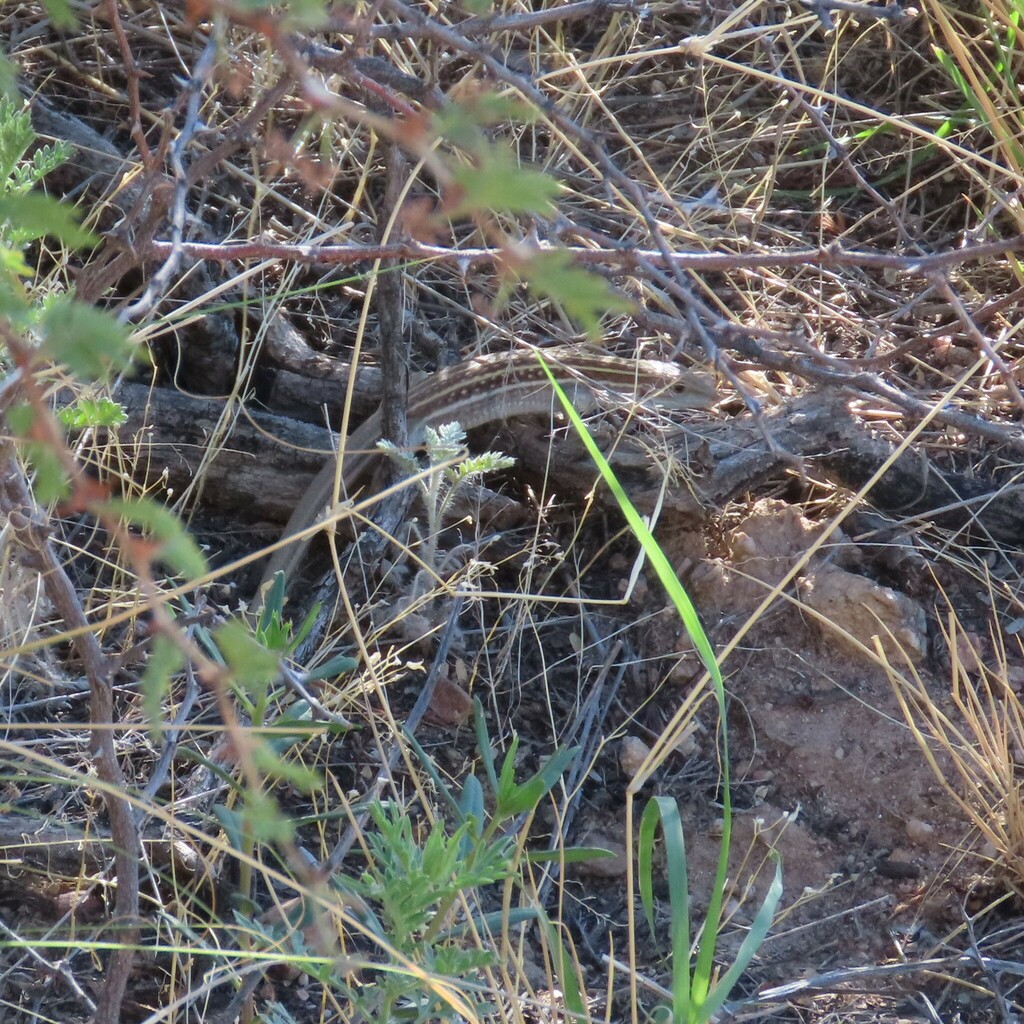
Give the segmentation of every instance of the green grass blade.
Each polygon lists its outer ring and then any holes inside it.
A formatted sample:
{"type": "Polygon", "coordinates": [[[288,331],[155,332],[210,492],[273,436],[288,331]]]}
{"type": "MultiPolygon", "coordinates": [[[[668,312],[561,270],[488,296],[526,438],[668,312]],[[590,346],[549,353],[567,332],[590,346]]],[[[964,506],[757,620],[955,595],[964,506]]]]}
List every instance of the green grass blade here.
{"type": "Polygon", "coordinates": [[[632,531],[640,543],[647,557],[678,611],[703,663],[709,672],[718,672],[714,653],[701,625],[696,610],[679,581],[671,565],[644,521],[633,505],[581,419],[541,356],[537,356],[549,378],[566,414],[572,423],[616,500],[632,531]]]}
{"type": "Polygon", "coordinates": [[[474,727],[480,756],[483,763],[484,769],[493,793],[497,795],[500,790],[494,762],[494,756],[488,733],[482,703],[476,697],[473,704],[474,712],[474,727]]]}
{"type": "Polygon", "coordinates": [[[412,733],[402,725],[401,729],[404,740],[409,745],[423,769],[427,774],[437,791],[454,813],[459,824],[463,822],[464,818],[461,811],[460,802],[455,796],[451,789],[438,771],[433,761],[412,733]]]}
{"type": "Polygon", "coordinates": [[[699,1024],[705,1024],[721,1007],[739,978],[763,943],[782,897],[783,887],[781,862],[777,852],[771,851],[770,856],[775,865],[775,875],[762,904],[739,948],[734,962],[721,978],[700,1009],[699,1024]]]}
{"type": "Polygon", "coordinates": [[[716,941],[721,920],[728,869],[732,816],[730,788],[729,755],[724,684],[712,647],[700,623],[696,610],[650,530],[635,508],[578,414],[544,361],[539,352],[538,358],[566,414],[617,502],[623,514],[674,605],[712,681],[719,712],[719,741],[723,812],[721,846],[698,955],[690,987],[691,1004],[697,1008],[707,999],[713,971],[716,941]]]}
{"type": "Polygon", "coordinates": [[[678,806],[673,799],[659,795],[649,801],[642,816],[639,836],[638,879],[642,901],[649,925],[656,938],[653,914],[652,850],[655,831],[660,819],[665,844],[667,875],[670,903],[673,1022],[689,1022],[698,1007],[691,1003],[692,994],[690,972],[690,923],[688,877],[684,836],[678,806]]]}
{"type": "Polygon", "coordinates": [[[580,987],[574,960],[563,942],[559,932],[541,910],[539,925],[544,929],[555,965],[558,980],[561,985],[567,1010],[578,1019],[583,1020],[589,1019],[585,1000],[580,987]]]}

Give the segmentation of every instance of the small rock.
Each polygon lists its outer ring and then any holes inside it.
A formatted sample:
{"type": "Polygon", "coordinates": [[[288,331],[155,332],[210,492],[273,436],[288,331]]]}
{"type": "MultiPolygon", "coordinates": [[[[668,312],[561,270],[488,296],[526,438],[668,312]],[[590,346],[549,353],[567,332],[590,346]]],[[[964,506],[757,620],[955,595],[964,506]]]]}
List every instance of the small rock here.
{"type": "Polygon", "coordinates": [[[619,752],[619,762],[625,774],[631,779],[635,778],[644,762],[651,752],[650,747],[640,738],[633,736],[626,736],[621,742],[619,752]]]}
{"type": "MultiPolygon", "coordinates": [[[[821,533],[821,525],[802,516],[795,507],[779,501],[765,499],[756,503],[752,511],[737,527],[728,541],[732,561],[746,573],[772,586],[779,582],[821,533]]],[[[833,538],[832,547],[837,550],[849,542],[844,534],[838,533],[833,538]]]]}
{"type": "Polygon", "coordinates": [[[934,826],[919,819],[913,818],[906,821],[906,832],[909,839],[916,843],[923,844],[931,841],[934,833],[934,826]]]}
{"type": "Polygon", "coordinates": [[[698,726],[696,722],[691,721],[684,730],[676,742],[674,746],[675,751],[681,756],[685,758],[690,758],[695,756],[699,753],[700,747],[697,738],[698,726]]]}
{"type": "Polygon", "coordinates": [[[876,866],[879,875],[887,879],[912,881],[920,877],[921,870],[903,850],[896,850],[889,858],[879,861],[876,866]]]}
{"type": "Polygon", "coordinates": [[[628,864],[628,855],[624,844],[603,834],[595,832],[588,835],[581,845],[589,847],[608,851],[611,855],[600,859],[590,860],[581,862],[578,866],[580,874],[601,878],[620,878],[626,875],[628,864]]]}
{"type": "MultiPolygon", "coordinates": [[[[691,596],[702,609],[718,609],[732,616],[740,616],[754,610],[765,597],[765,585],[772,588],[783,579],[821,533],[822,526],[802,517],[794,507],[780,501],[765,499],[756,503],[750,513],[724,538],[728,554],[722,559],[708,559],[691,576],[688,588],[691,596]]],[[[836,532],[830,542],[830,555],[837,557],[853,546],[845,535],[836,532]]],[[[818,554],[812,562],[812,568],[821,560],[818,554]]]]}
{"type": "Polygon", "coordinates": [[[858,642],[869,650],[874,650],[873,637],[877,636],[888,656],[899,666],[906,656],[916,663],[924,657],[927,648],[926,617],[923,607],[905,595],[866,578],[832,566],[827,566],[801,579],[798,584],[803,601],[832,625],[833,629],[818,619],[812,620],[823,636],[859,653],[860,649],[852,641],[858,642]]]}
{"type": "Polygon", "coordinates": [[[979,673],[982,669],[982,664],[980,656],[983,650],[983,641],[976,631],[958,631],[956,637],[956,647],[958,660],[962,668],[968,673],[973,675],[979,673]]]}
{"type": "Polygon", "coordinates": [[[679,657],[675,660],[667,674],[666,682],[675,685],[686,685],[692,682],[695,675],[703,671],[703,664],[697,654],[691,639],[684,631],[676,636],[671,649],[679,657]]]}
{"type": "Polygon", "coordinates": [[[443,726],[457,726],[468,720],[473,710],[473,701],[467,692],[457,683],[443,677],[438,680],[425,716],[435,724],[443,726]]]}

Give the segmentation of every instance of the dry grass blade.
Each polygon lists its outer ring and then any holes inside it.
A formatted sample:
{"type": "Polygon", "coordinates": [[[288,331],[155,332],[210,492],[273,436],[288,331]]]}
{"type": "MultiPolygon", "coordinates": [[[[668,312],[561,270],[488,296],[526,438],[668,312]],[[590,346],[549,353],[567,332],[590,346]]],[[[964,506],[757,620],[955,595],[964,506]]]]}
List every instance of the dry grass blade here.
{"type": "Polygon", "coordinates": [[[1024,710],[1018,684],[1010,681],[1019,677],[1020,640],[994,628],[991,637],[994,660],[987,657],[978,638],[967,632],[950,606],[942,629],[950,654],[950,686],[945,693],[934,693],[914,670],[891,676],[908,724],[940,783],[947,788],[987,844],[980,852],[999,870],[1008,872],[1015,886],[1024,885],[1024,784],[1019,770],[1024,752],[1024,710]]]}

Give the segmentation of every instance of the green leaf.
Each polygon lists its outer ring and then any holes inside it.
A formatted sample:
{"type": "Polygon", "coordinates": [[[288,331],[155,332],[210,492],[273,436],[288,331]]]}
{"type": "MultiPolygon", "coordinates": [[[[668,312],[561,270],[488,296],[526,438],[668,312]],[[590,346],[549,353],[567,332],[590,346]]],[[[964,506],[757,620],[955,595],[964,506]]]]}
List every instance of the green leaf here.
{"type": "MultiPolygon", "coordinates": [[[[665,839],[668,887],[671,903],[671,948],[673,1011],[673,1021],[691,1022],[690,926],[688,880],[685,846],[680,816],[675,800],[667,797],[655,797],[647,805],[642,816],[639,834],[638,863],[638,880],[644,912],[653,935],[657,938],[653,909],[653,880],[652,861],[655,829],[660,819],[665,839]]],[[[713,944],[717,935],[705,933],[704,940],[713,944]]]]}
{"type": "Polygon", "coordinates": [[[324,23],[327,17],[325,0],[290,0],[286,3],[276,3],[272,0],[239,0],[239,9],[255,12],[269,12],[273,7],[277,30],[282,31],[292,31],[302,29],[312,29],[324,23]]]}
{"type": "Polygon", "coordinates": [[[493,793],[499,794],[499,785],[495,770],[494,755],[487,729],[483,706],[480,700],[477,696],[473,701],[474,715],[474,728],[479,752],[489,782],[493,793]]]}
{"type": "MultiPolygon", "coordinates": [[[[8,246],[0,245],[0,269],[8,276],[28,277],[32,271],[21,252],[8,246]]],[[[1,306],[0,311],[7,312],[1,306]]]]}
{"type": "Polygon", "coordinates": [[[285,650],[290,642],[290,627],[284,625],[283,612],[286,599],[286,579],[283,571],[277,571],[269,584],[263,588],[263,603],[256,627],[256,634],[264,644],[275,650],[285,650]]]}
{"type": "Polygon", "coordinates": [[[162,634],[157,634],[154,638],[140,683],[143,697],[143,710],[150,724],[150,736],[155,740],[161,737],[163,723],[161,716],[163,700],[170,690],[170,680],[181,668],[184,663],[184,656],[179,646],[162,634]]]}
{"type": "Polygon", "coordinates": [[[518,737],[514,737],[503,765],[494,815],[499,821],[527,811],[533,811],[544,797],[557,783],[563,772],[579,751],[579,747],[555,750],[542,769],[522,784],[516,786],[512,780],[514,756],[518,737]]]}
{"type": "MultiPolygon", "coordinates": [[[[22,276],[18,265],[22,263],[20,254],[0,244],[0,316],[6,320],[10,330],[21,335],[28,334],[38,319],[38,305],[28,303],[20,277],[22,276]]],[[[0,343],[0,365],[10,368],[6,358],[6,347],[0,343]]]]}
{"type": "Polygon", "coordinates": [[[252,686],[267,686],[276,679],[279,671],[279,659],[277,654],[268,650],[254,638],[248,628],[241,621],[234,619],[225,623],[214,631],[215,640],[227,663],[238,680],[252,686]]]}
{"type": "Polygon", "coordinates": [[[483,787],[476,775],[471,774],[466,778],[458,803],[458,820],[466,829],[460,852],[463,858],[469,858],[473,845],[481,840],[486,818],[486,812],[483,787]]]}
{"type": "MultiPolygon", "coordinates": [[[[289,784],[301,792],[308,794],[317,790],[323,783],[322,775],[298,761],[287,759],[278,755],[272,744],[264,742],[255,746],[253,753],[254,763],[266,777],[289,784]]],[[[294,745],[295,736],[284,739],[289,746],[294,745]]]]}
{"type": "Polygon", "coordinates": [[[461,482],[468,481],[488,473],[502,471],[512,468],[515,464],[515,459],[498,452],[488,452],[475,456],[470,456],[464,459],[452,468],[452,473],[456,480],[461,482]]]}
{"type": "Polygon", "coordinates": [[[166,563],[176,574],[186,578],[195,578],[205,575],[208,571],[207,562],[194,540],[187,532],[180,519],[167,509],[151,499],[143,498],[134,500],[111,499],[98,505],[99,510],[120,517],[126,522],[146,532],[159,545],[155,557],[166,563]]]}
{"type": "Polygon", "coordinates": [[[261,644],[273,651],[291,655],[306,638],[312,630],[321,607],[319,602],[314,603],[297,631],[293,627],[291,620],[283,618],[283,610],[286,602],[284,573],[279,571],[275,575],[270,585],[265,588],[263,605],[255,629],[255,635],[261,644]]]}
{"type": "Polygon", "coordinates": [[[513,734],[501,766],[495,791],[496,802],[499,807],[503,806],[506,802],[510,803],[515,799],[518,787],[515,782],[515,760],[519,744],[518,734],[513,734]]]}
{"type": "Polygon", "coordinates": [[[36,136],[31,124],[31,117],[21,101],[6,97],[0,98],[0,192],[5,192],[26,152],[33,142],[36,136]]]}
{"type": "Polygon", "coordinates": [[[568,253],[560,252],[545,252],[537,255],[528,262],[521,272],[532,292],[546,297],[559,304],[572,319],[580,325],[591,338],[599,338],[601,334],[601,317],[611,312],[630,312],[634,304],[600,275],[573,264],[568,253]]]}
{"type": "Polygon", "coordinates": [[[552,850],[534,851],[527,853],[526,860],[531,864],[554,863],[574,864],[606,859],[616,856],[613,852],[606,849],[591,847],[574,847],[563,850],[552,850]]]}
{"type": "Polygon", "coordinates": [[[9,408],[6,415],[7,426],[12,434],[19,439],[19,445],[27,462],[31,464],[35,476],[33,487],[36,499],[44,506],[65,498],[70,489],[70,482],[58,452],[45,442],[33,438],[36,412],[29,403],[16,403],[9,408]]]}
{"type": "Polygon", "coordinates": [[[133,352],[128,329],[106,313],[63,297],[47,307],[42,316],[43,338],[42,348],[53,361],[66,364],[73,375],[83,379],[104,381],[129,366],[133,352]]]}
{"type": "Polygon", "coordinates": [[[701,1007],[701,1021],[708,1021],[717,1013],[765,940],[783,893],[782,865],[778,853],[773,850],[768,853],[775,866],[775,874],[761,906],[739,948],[734,961],[725,974],[721,976],[701,1007]]]}
{"type": "Polygon", "coordinates": [[[122,406],[108,398],[104,397],[99,399],[81,398],[58,412],[58,419],[68,429],[80,429],[106,427],[111,428],[119,426],[126,422],[127,416],[122,406]]]}
{"type": "Polygon", "coordinates": [[[437,134],[453,144],[471,153],[482,154],[490,145],[486,135],[479,129],[508,121],[515,121],[529,124],[537,120],[538,111],[532,106],[518,97],[487,91],[466,98],[457,103],[451,103],[432,116],[432,127],[437,134]]]}
{"type": "Polygon", "coordinates": [[[0,53],[0,94],[7,97],[11,100],[20,100],[20,96],[17,84],[17,72],[10,60],[4,54],[0,53]]]}
{"type": "Polygon", "coordinates": [[[313,736],[327,731],[327,723],[314,721],[309,705],[302,699],[289,706],[274,722],[267,726],[265,742],[275,753],[282,755],[299,743],[304,742],[313,736]]]}
{"type": "Polygon", "coordinates": [[[11,230],[22,243],[50,235],[71,248],[92,247],[99,243],[98,237],[80,226],[78,217],[74,208],[48,196],[40,194],[0,195],[0,230],[11,230]]]}
{"type": "Polygon", "coordinates": [[[50,173],[66,162],[74,154],[74,147],[61,139],[51,145],[38,147],[33,153],[31,161],[18,167],[15,174],[15,179],[21,187],[27,191],[39,183],[50,173]]]}
{"type": "Polygon", "coordinates": [[[283,618],[283,610],[286,602],[284,573],[278,571],[271,584],[266,588],[263,606],[255,628],[255,634],[259,641],[270,650],[291,655],[306,638],[312,629],[321,608],[319,601],[314,603],[297,631],[293,627],[291,620],[283,618]]]}
{"type": "Polygon", "coordinates": [[[414,476],[421,471],[421,467],[414,456],[408,452],[395,446],[392,442],[382,439],[377,442],[377,448],[394,462],[404,476],[414,476]]]}
{"type": "Polygon", "coordinates": [[[212,809],[214,815],[221,824],[231,848],[237,852],[241,852],[244,848],[244,823],[242,815],[236,810],[221,804],[216,804],[212,809]]]}
{"type": "Polygon", "coordinates": [[[31,435],[33,426],[35,422],[35,410],[28,402],[18,402],[11,405],[6,414],[6,424],[13,435],[19,438],[25,438],[31,435]]]}
{"type": "Polygon", "coordinates": [[[70,480],[58,453],[43,442],[35,441],[23,441],[22,445],[35,473],[33,489],[37,500],[44,506],[63,500],[70,492],[70,480]]]}
{"type": "MultiPolygon", "coordinates": [[[[688,1017],[675,1016],[676,1021],[705,1021],[699,1009],[707,1000],[715,968],[714,957],[722,917],[727,878],[732,826],[726,696],[720,669],[711,644],[701,625],[696,609],[648,527],[637,511],[580,417],[539,354],[538,359],[545,370],[566,414],[609,488],[677,611],[711,679],[718,708],[722,804],[723,808],[722,833],[717,866],[709,897],[703,928],[705,940],[700,943],[691,983],[687,964],[686,978],[679,980],[674,989],[676,1002],[682,1001],[682,986],[689,986],[688,1017]]],[[[638,777],[631,785],[635,787],[644,781],[638,777]]],[[[666,829],[667,840],[672,830],[666,829]]],[[[679,923],[674,918],[674,929],[679,923]]]]}
{"type": "Polygon", "coordinates": [[[285,816],[272,796],[264,792],[246,789],[242,814],[246,830],[257,845],[261,844],[290,841],[294,834],[293,823],[285,816]]]}
{"type": "MultiPolygon", "coordinates": [[[[550,382],[565,411],[616,500],[630,528],[641,544],[659,580],[673,602],[704,666],[719,685],[721,677],[713,649],[702,626],[696,609],[679,580],[672,566],[644,521],[630,501],[607,461],[587,430],[583,422],[542,358],[538,355],[539,361],[547,370],[550,382]]],[[[720,693],[715,689],[720,703],[720,710],[724,711],[724,690],[720,693]]]]}
{"type": "Polygon", "coordinates": [[[424,431],[424,438],[429,460],[432,465],[456,458],[465,448],[466,434],[465,430],[457,420],[440,424],[437,428],[427,426],[424,431]]]}
{"type": "Polygon", "coordinates": [[[493,146],[478,155],[476,166],[456,168],[453,172],[453,177],[459,188],[457,200],[447,214],[453,218],[480,211],[499,211],[511,213],[531,213],[548,217],[556,211],[552,199],[561,191],[558,183],[547,174],[523,167],[508,148],[493,146]]]}
{"type": "Polygon", "coordinates": [[[77,20],[71,6],[67,0],[43,0],[43,5],[52,24],[56,29],[70,29],[76,26],[77,20]]]}
{"type": "Polygon", "coordinates": [[[334,657],[307,673],[307,680],[314,681],[332,678],[355,671],[360,663],[351,657],[339,655],[334,657]]]}

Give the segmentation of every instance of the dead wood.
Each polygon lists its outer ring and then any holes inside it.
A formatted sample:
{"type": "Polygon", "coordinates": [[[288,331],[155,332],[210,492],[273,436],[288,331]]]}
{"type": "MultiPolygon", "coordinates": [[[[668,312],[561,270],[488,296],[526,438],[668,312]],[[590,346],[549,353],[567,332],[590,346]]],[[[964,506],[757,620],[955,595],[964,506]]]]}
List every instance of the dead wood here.
{"type": "MultiPolygon", "coordinates": [[[[251,413],[236,420],[228,440],[204,467],[203,503],[214,509],[242,514],[246,520],[285,521],[331,450],[332,432],[297,420],[268,413],[251,413]]],[[[123,384],[117,395],[129,418],[117,432],[121,446],[127,449],[138,482],[177,494],[193,482],[208,448],[210,438],[218,432],[225,405],[220,399],[202,398],[131,382],[123,384]]]]}
{"type": "MultiPolygon", "coordinates": [[[[235,423],[229,440],[207,466],[203,502],[213,509],[240,514],[248,520],[285,521],[334,444],[329,430],[275,414],[251,411],[235,423]]],[[[979,530],[1002,542],[1018,544],[1024,539],[1024,513],[1017,484],[1001,486],[993,480],[945,471],[920,451],[910,450],[900,455],[867,497],[874,507],[892,516],[927,520],[946,528],[979,530]]],[[[793,469],[771,449],[750,415],[722,422],[686,424],[669,439],[674,460],[694,474],[692,487],[674,484],[666,495],[667,507],[684,517],[703,518],[793,469]]],[[[165,474],[166,485],[178,493],[193,479],[223,410],[223,402],[127,383],[119,394],[129,419],[119,432],[121,443],[146,449],[133,462],[151,484],[165,474]]],[[[851,412],[845,399],[811,396],[770,412],[765,420],[779,447],[805,460],[808,469],[849,490],[858,491],[890,457],[895,446],[875,434],[851,412]]],[[[662,486],[655,465],[638,440],[627,439],[616,446],[614,462],[641,511],[651,511],[662,486]]],[[[592,488],[597,474],[574,441],[558,441],[556,488],[562,493],[584,493],[592,488]]],[[[523,468],[532,476],[542,475],[550,461],[549,441],[540,430],[517,432],[515,448],[523,468]]]]}
{"type": "MultiPolygon", "coordinates": [[[[93,822],[87,831],[78,825],[54,819],[36,820],[17,814],[0,814],[0,901],[7,898],[28,899],[41,908],[49,907],[56,914],[62,909],[61,894],[80,885],[83,879],[101,873],[115,853],[115,844],[110,832],[93,822]]],[[[191,844],[157,835],[142,839],[147,862],[158,870],[172,869],[183,878],[202,880],[211,887],[209,895],[217,890],[211,867],[191,844]]]]}
{"type": "MultiPolygon", "coordinates": [[[[1003,484],[983,476],[972,477],[943,469],[924,452],[912,447],[901,453],[866,497],[876,509],[894,517],[929,522],[947,529],[965,529],[1017,546],[1024,540],[1024,509],[1020,501],[1020,484],[1003,484]]],[[[897,446],[874,433],[855,416],[844,399],[815,395],[778,410],[768,417],[769,429],[781,447],[803,458],[811,470],[849,491],[859,491],[890,459],[897,446]]],[[[749,424],[742,426],[745,416],[727,426],[724,434],[716,438],[717,426],[707,433],[712,466],[708,479],[700,484],[702,494],[719,506],[781,470],[781,460],[771,454],[765,441],[749,424]]]]}

